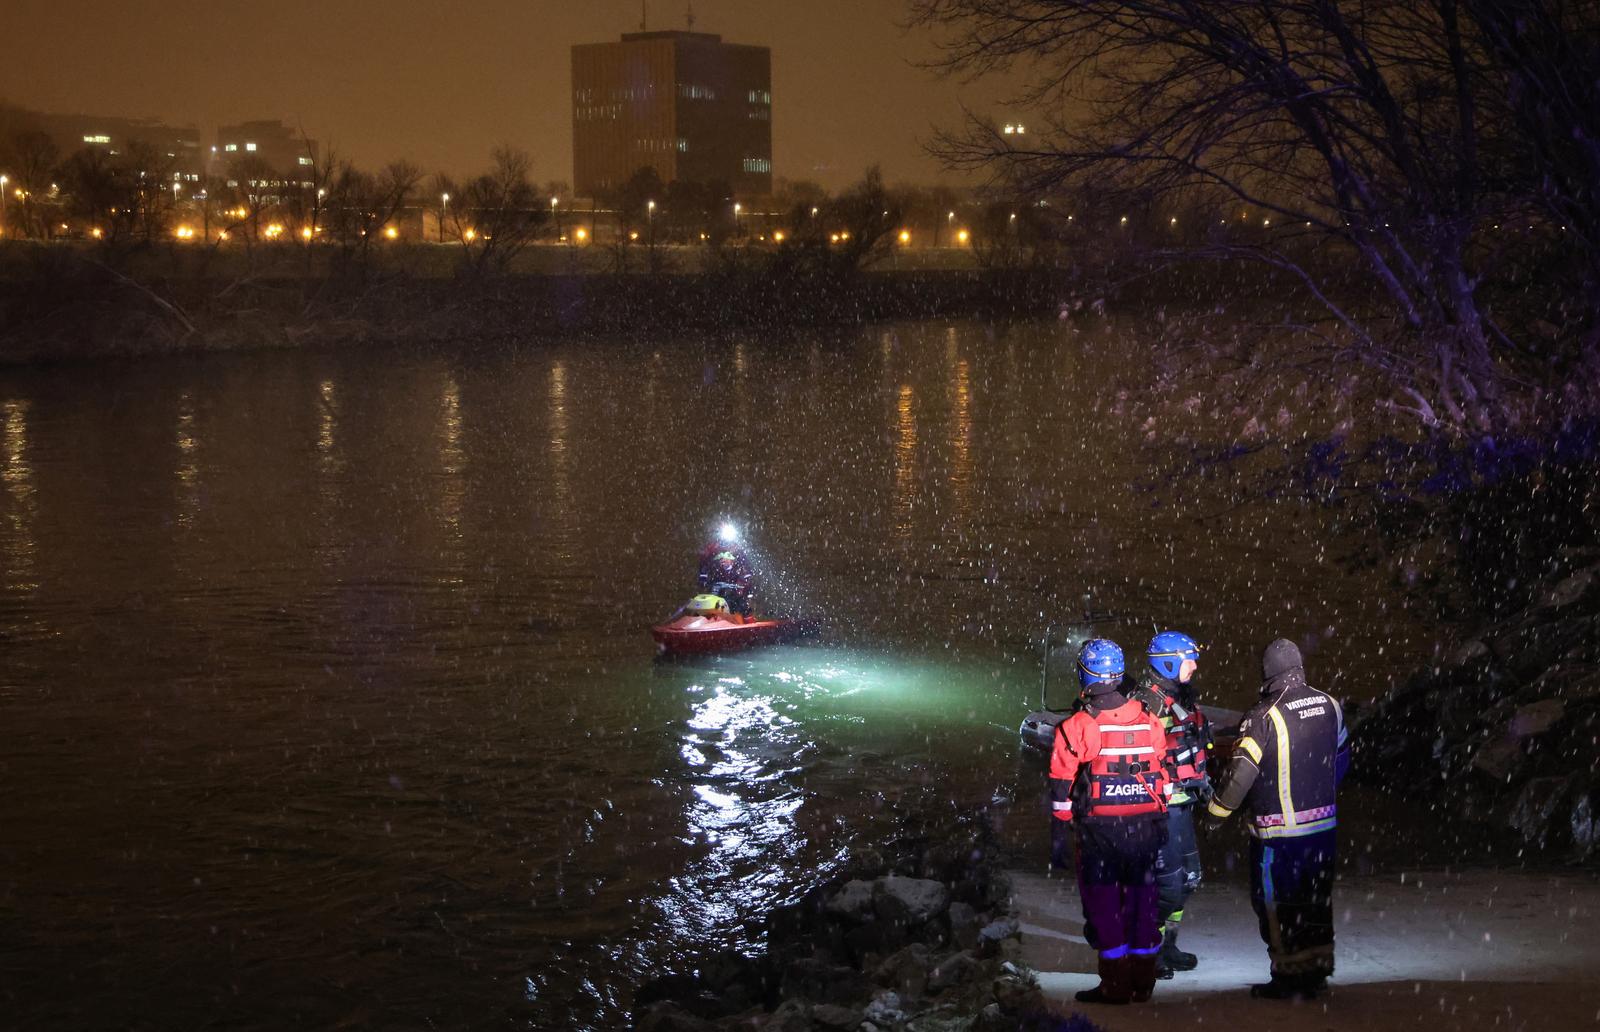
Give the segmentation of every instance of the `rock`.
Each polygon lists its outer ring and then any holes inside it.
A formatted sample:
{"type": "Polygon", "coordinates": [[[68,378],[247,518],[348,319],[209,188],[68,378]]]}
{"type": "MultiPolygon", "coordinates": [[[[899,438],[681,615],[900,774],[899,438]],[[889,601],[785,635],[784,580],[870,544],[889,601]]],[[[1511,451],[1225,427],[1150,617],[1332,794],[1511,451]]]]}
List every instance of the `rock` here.
{"type": "Polygon", "coordinates": [[[855,1030],[863,1021],[863,1011],[831,1004],[819,1004],[811,1008],[810,1015],[813,1024],[829,1029],[855,1030]]]}
{"type": "Polygon", "coordinates": [[[949,901],[948,891],[943,883],[931,880],[889,875],[877,881],[874,899],[875,910],[881,919],[907,924],[920,924],[946,908],[949,901]]]}
{"type": "Polygon", "coordinates": [[[997,956],[1002,962],[1020,966],[1023,960],[1023,945],[1020,938],[1010,938],[1001,941],[997,956]]]}
{"type": "Polygon", "coordinates": [[[1490,647],[1481,640],[1474,639],[1464,642],[1453,651],[1447,662],[1447,666],[1451,668],[1460,668],[1490,655],[1490,647]]]}
{"type": "Polygon", "coordinates": [[[896,992],[886,991],[878,994],[870,1001],[863,1013],[863,1020],[888,1028],[905,1019],[901,997],[896,992]]]}
{"type": "Polygon", "coordinates": [[[877,848],[865,847],[856,851],[852,854],[850,864],[851,870],[857,874],[859,878],[869,880],[879,877],[887,871],[888,866],[882,854],[877,848]]]}
{"type": "Polygon", "coordinates": [[[671,1001],[662,1000],[649,1005],[635,1020],[634,1028],[639,1032],[716,1032],[716,1026],[711,1022],[684,1011],[671,1001]]]}
{"type": "Polygon", "coordinates": [[[993,982],[993,993],[996,1002],[1004,1013],[1014,1016],[1041,1007],[1043,1003],[1043,995],[1037,983],[1033,979],[1007,975],[1003,975],[993,982]]]}
{"type": "Polygon", "coordinates": [[[1008,1019],[998,1003],[989,1003],[980,1010],[979,1014],[974,1017],[970,1026],[971,1032],[1013,1032],[1018,1027],[1015,1018],[1008,1019]]]}
{"type": "Polygon", "coordinates": [[[1560,699],[1545,699],[1518,708],[1513,716],[1508,730],[1511,735],[1518,738],[1542,734],[1549,730],[1561,721],[1565,714],[1565,702],[1560,699]]]}
{"type": "Polygon", "coordinates": [[[948,908],[947,915],[951,941],[963,949],[971,949],[977,946],[979,928],[977,920],[977,913],[970,904],[959,902],[952,902],[948,908]]]}
{"type": "Polygon", "coordinates": [[[1020,936],[1020,926],[1015,918],[1006,917],[993,921],[983,927],[978,933],[977,949],[981,955],[988,955],[998,950],[1000,943],[1006,940],[1020,936]]]}
{"type": "Polygon", "coordinates": [[[874,973],[878,983],[897,990],[903,994],[912,996],[921,995],[925,992],[932,959],[929,948],[920,943],[912,943],[887,958],[879,964],[874,973]]]}
{"type": "Polygon", "coordinates": [[[862,920],[872,915],[874,894],[874,884],[869,881],[857,879],[846,883],[837,894],[828,899],[823,910],[832,915],[856,921],[862,920]]]}
{"type": "Polygon", "coordinates": [[[810,1008],[805,1002],[798,1000],[787,1000],[775,1009],[764,1028],[764,1032],[810,1032],[812,1025],[809,1014],[810,1008]]]}
{"type": "Polygon", "coordinates": [[[814,958],[803,958],[791,962],[783,969],[781,991],[782,997],[834,1001],[864,998],[873,988],[866,976],[853,968],[814,958]]]}
{"type": "Polygon", "coordinates": [[[1498,735],[1484,741],[1473,753],[1470,763],[1471,767],[1497,780],[1504,781],[1511,779],[1513,773],[1525,758],[1519,740],[1505,735],[1498,735]]]}
{"type": "Polygon", "coordinates": [[[1579,858],[1587,860],[1600,849],[1600,822],[1597,818],[1597,804],[1596,793],[1592,790],[1582,792],[1572,808],[1569,820],[1572,843],[1579,858]]]}
{"type": "Polygon", "coordinates": [[[1543,777],[1529,780],[1524,786],[1512,808],[1507,823],[1520,833],[1524,841],[1541,848],[1553,844],[1552,832],[1558,816],[1564,814],[1564,806],[1567,801],[1567,779],[1558,777],[1543,777]]]}
{"type": "Polygon", "coordinates": [[[1600,569],[1591,567],[1576,571],[1542,593],[1537,602],[1537,608],[1561,608],[1581,599],[1600,578],[1600,569]]]}
{"type": "Polygon", "coordinates": [[[926,987],[929,994],[936,994],[970,979],[980,966],[977,960],[967,950],[952,955],[939,963],[927,975],[926,987]]]}

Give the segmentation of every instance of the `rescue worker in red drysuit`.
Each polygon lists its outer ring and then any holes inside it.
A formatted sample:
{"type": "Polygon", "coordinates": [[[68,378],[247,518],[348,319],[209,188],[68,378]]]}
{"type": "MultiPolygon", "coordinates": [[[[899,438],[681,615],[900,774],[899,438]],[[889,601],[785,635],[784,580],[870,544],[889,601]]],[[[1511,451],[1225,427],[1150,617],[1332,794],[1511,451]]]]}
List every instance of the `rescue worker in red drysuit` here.
{"type": "Polygon", "coordinates": [[[745,617],[751,616],[753,609],[755,578],[754,571],[745,552],[736,541],[729,541],[724,537],[710,542],[700,554],[697,580],[701,591],[720,596],[725,599],[731,611],[745,617]]]}
{"type": "Polygon", "coordinates": [[[1208,808],[1213,826],[1245,806],[1250,817],[1252,902],[1270,958],[1271,980],[1251,988],[1252,997],[1278,999],[1311,999],[1326,988],[1326,981],[1334,972],[1334,934],[1332,900],[1336,853],[1336,791],[1350,760],[1341,707],[1332,696],[1307,685],[1299,648],[1284,638],[1270,643],[1263,654],[1261,700],[1242,717],[1239,739],[1208,808]]]}
{"type": "Polygon", "coordinates": [[[1052,817],[1052,865],[1066,868],[1074,826],[1076,830],[1076,865],[1088,940],[1098,953],[1099,986],[1075,994],[1080,1002],[1124,1004],[1149,1000],[1156,982],[1156,955],[1160,949],[1155,872],[1156,858],[1166,838],[1166,808],[1172,780],[1166,764],[1165,733],[1159,721],[1121,692],[1124,664],[1121,648],[1106,639],[1092,639],[1079,654],[1078,675],[1085,697],[1081,708],[1056,726],[1050,769],[1052,817]]]}
{"type": "Polygon", "coordinates": [[[1157,978],[1172,979],[1174,972],[1194,970],[1199,958],[1178,948],[1177,939],[1187,900],[1198,888],[1203,877],[1195,831],[1195,813],[1212,795],[1206,764],[1214,745],[1211,728],[1199,706],[1196,680],[1201,647],[1189,634],[1164,630],[1153,637],[1147,649],[1148,669],[1129,697],[1145,706],[1165,727],[1168,758],[1176,776],[1168,808],[1168,837],[1157,860],[1158,903],[1163,946],[1157,957],[1157,978]]]}

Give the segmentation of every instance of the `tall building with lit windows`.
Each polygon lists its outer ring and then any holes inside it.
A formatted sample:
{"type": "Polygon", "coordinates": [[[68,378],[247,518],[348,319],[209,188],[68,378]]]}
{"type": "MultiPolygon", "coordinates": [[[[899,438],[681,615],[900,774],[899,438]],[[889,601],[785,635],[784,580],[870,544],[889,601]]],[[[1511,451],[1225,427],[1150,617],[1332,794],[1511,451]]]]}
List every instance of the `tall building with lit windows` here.
{"type": "Polygon", "coordinates": [[[652,166],[663,181],[726,182],[739,197],[767,196],[772,191],[771,58],[767,47],[724,43],[718,35],[686,31],[658,31],[624,34],[619,42],[575,45],[571,50],[574,147],[574,188],[579,195],[600,196],[621,187],[640,167],[652,166]]]}
{"type": "Polygon", "coordinates": [[[279,121],[261,120],[217,127],[217,143],[212,149],[220,174],[237,165],[244,159],[256,159],[286,185],[311,181],[317,154],[316,141],[306,139],[295,129],[279,121]]]}

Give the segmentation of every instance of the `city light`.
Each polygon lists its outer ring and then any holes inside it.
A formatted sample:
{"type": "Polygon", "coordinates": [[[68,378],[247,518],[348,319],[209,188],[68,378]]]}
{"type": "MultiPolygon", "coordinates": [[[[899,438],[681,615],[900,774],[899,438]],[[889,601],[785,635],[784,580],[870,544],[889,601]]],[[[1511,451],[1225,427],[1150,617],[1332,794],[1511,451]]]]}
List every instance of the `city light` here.
{"type": "Polygon", "coordinates": [[[218,232],[218,241],[226,241],[229,237],[229,233],[225,230],[218,232]]]}
{"type": "Polygon", "coordinates": [[[579,226],[575,231],[574,235],[577,242],[581,244],[587,240],[589,235],[587,229],[579,226]]]}
{"type": "Polygon", "coordinates": [[[103,238],[103,233],[102,229],[98,227],[94,227],[91,231],[92,238],[98,240],[103,238]]]}
{"type": "Polygon", "coordinates": [[[312,229],[309,227],[304,227],[301,231],[301,235],[304,240],[308,241],[312,239],[313,233],[312,229]]]}
{"type": "Polygon", "coordinates": [[[910,231],[906,229],[902,229],[898,235],[898,240],[901,245],[906,245],[910,243],[911,239],[911,235],[910,231]]]}
{"type": "Polygon", "coordinates": [[[968,230],[964,228],[957,232],[957,240],[959,244],[966,245],[970,239],[970,235],[968,230]]]}
{"type": "Polygon", "coordinates": [[[778,230],[773,232],[773,240],[778,243],[782,243],[785,238],[784,231],[778,230]]]}
{"type": "Polygon", "coordinates": [[[463,234],[464,240],[469,243],[473,242],[478,237],[474,228],[467,228],[463,234]]]}
{"type": "Polygon", "coordinates": [[[385,228],[384,233],[385,237],[390,240],[394,240],[398,238],[399,234],[397,227],[393,226],[389,226],[385,228]]]}
{"type": "Polygon", "coordinates": [[[831,243],[838,243],[840,238],[838,233],[831,233],[829,239],[831,243]]]}
{"type": "Polygon", "coordinates": [[[265,234],[269,239],[276,239],[282,235],[285,227],[281,224],[277,223],[273,223],[266,227],[265,234]]]}
{"type": "Polygon", "coordinates": [[[639,234],[636,230],[629,231],[628,237],[630,241],[637,241],[639,234]]]}
{"type": "Polygon", "coordinates": [[[193,239],[195,235],[194,229],[186,225],[179,225],[175,231],[175,235],[178,239],[187,241],[193,239]]]}

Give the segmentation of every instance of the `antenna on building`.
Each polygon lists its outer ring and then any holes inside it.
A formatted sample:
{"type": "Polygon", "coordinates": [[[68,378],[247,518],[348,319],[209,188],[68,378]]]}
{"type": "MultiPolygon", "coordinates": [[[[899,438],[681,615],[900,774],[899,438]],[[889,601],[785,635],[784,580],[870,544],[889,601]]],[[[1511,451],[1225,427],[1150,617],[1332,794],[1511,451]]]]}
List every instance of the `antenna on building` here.
{"type": "Polygon", "coordinates": [[[693,10],[692,0],[687,3],[686,18],[686,26],[687,30],[692,32],[694,28],[695,18],[693,10]]]}

